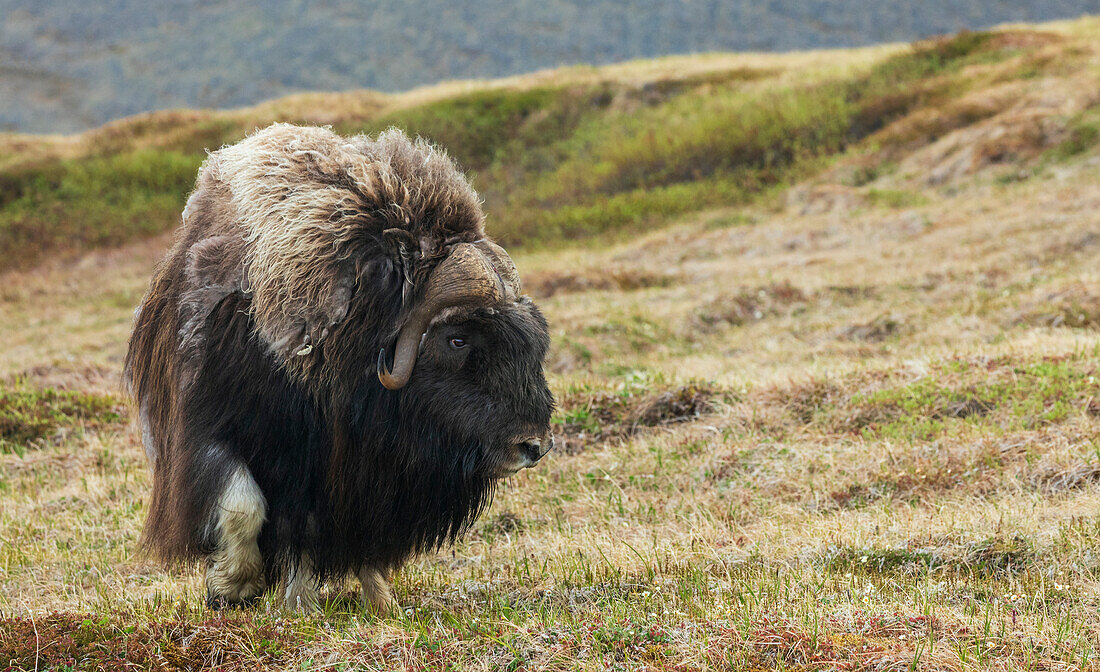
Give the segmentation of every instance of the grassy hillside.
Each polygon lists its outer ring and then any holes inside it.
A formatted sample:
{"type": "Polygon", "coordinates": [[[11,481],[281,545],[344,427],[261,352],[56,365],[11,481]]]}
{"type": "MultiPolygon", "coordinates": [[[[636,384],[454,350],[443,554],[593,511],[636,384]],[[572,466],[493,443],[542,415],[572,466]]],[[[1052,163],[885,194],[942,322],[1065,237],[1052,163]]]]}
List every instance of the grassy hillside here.
{"type": "Polygon", "coordinates": [[[371,89],[398,91],[443,80],[501,76],[576,63],[610,63],[634,58],[717,51],[776,51],[864,45],[900,41],[1012,22],[1053,20],[1099,11],[1095,0],[901,0],[884,4],[845,0],[771,0],[765,3],[742,0],[491,0],[441,3],[435,0],[375,0],[371,2],[268,0],[260,6],[228,2],[161,2],[154,6],[140,0],[114,0],[108,3],[76,3],[66,0],[0,0],[0,129],[35,133],[80,131],[134,113],[178,107],[233,108],[301,91],[371,89]]]}
{"type": "MultiPolygon", "coordinates": [[[[418,558],[395,577],[400,611],[380,619],[359,612],[351,583],[327,586],[321,615],[284,614],[270,595],[253,611],[210,612],[203,606],[201,568],[163,569],[136,551],[150,478],[117,383],[133,310],[168,239],[136,224],[103,248],[63,254],[64,239],[32,236],[10,249],[45,261],[0,275],[0,666],[18,670],[142,668],[172,669],[737,670],[1100,670],[1100,21],[1084,20],[902,47],[770,57],[724,56],[627,64],[387,96],[310,96],[224,115],[184,112],[135,119],[73,138],[6,138],[5,174],[30,176],[6,203],[51,202],[59,213],[131,208],[152,214],[185,191],[202,143],[213,146],[273,117],[325,121],[347,131],[404,123],[446,143],[474,172],[499,235],[512,242],[519,271],[553,326],[548,379],[561,404],[554,421],[558,448],[537,467],[507,481],[487,513],[452,550],[418,558]]],[[[106,218],[90,230],[122,231],[106,218]]]]}
{"type": "MultiPolygon", "coordinates": [[[[534,77],[422,91],[397,97],[370,93],[295,97],[232,113],[170,112],[137,117],[63,140],[8,135],[0,164],[0,269],[27,266],[53,253],[119,243],[172,228],[204,153],[275,120],[330,124],[341,133],[372,133],[395,125],[444,145],[469,171],[485,199],[493,234],[511,247],[559,246],[596,237],[611,240],[653,228],[683,214],[714,206],[750,202],[816,172],[843,154],[868,153],[866,170],[875,172],[940,134],[999,115],[1015,102],[1009,95],[988,100],[1014,85],[1024,90],[1051,75],[1064,82],[1087,76],[1078,70],[1095,55],[1086,37],[1056,32],[967,33],[910,46],[842,53],[823,59],[793,56],[684,59],[599,70],[565,70],[534,77]]],[[[1038,150],[1055,139],[1045,136],[1034,141],[1038,150]]],[[[1086,133],[1075,138],[1085,146],[1096,140],[1086,133]]]]}

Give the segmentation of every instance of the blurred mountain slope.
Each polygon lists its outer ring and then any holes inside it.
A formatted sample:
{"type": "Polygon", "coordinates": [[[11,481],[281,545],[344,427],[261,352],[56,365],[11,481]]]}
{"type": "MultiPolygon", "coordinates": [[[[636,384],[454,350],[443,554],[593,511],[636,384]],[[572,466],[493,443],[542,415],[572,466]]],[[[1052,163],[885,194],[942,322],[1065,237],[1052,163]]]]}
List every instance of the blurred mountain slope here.
{"type": "Polygon", "coordinates": [[[940,0],[870,3],[853,0],[737,0],[613,1],[541,0],[458,2],[377,0],[373,2],[274,0],[265,3],[118,0],[80,4],[65,0],[0,0],[0,129],[34,133],[79,131],[133,113],[174,107],[233,108],[296,92],[369,88],[394,91],[448,79],[495,77],[575,63],[600,64],[665,54],[731,50],[771,51],[860,45],[912,39],[1007,22],[1049,20],[1100,11],[1100,0],[967,0],[940,0]]]}

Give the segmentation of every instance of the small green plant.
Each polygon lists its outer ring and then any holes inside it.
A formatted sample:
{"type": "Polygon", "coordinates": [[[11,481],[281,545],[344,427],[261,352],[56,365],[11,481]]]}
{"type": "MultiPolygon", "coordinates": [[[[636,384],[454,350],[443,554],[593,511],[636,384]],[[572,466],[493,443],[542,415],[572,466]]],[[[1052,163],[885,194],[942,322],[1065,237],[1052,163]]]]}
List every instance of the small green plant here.
{"type": "Polygon", "coordinates": [[[1094,111],[1093,113],[1079,117],[1069,125],[1067,137],[1061,142],[1047,151],[1045,158],[1056,162],[1069,160],[1085,153],[1100,145],[1100,113],[1094,111]]]}
{"type": "Polygon", "coordinates": [[[870,189],[867,194],[868,200],[872,205],[894,209],[917,207],[928,204],[928,198],[922,194],[912,191],[888,189],[870,189]]]}

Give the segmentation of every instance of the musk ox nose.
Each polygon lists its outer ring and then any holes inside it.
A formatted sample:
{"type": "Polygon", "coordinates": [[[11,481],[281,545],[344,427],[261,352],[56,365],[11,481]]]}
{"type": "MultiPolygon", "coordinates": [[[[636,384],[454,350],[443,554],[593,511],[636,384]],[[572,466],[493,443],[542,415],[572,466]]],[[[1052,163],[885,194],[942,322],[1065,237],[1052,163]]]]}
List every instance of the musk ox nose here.
{"type": "Polygon", "coordinates": [[[529,460],[528,467],[533,466],[547,453],[554,447],[554,440],[552,434],[546,437],[541,439],[538,438],[530,439],[520,442],[519,447],[524,456],[529,460]]]}

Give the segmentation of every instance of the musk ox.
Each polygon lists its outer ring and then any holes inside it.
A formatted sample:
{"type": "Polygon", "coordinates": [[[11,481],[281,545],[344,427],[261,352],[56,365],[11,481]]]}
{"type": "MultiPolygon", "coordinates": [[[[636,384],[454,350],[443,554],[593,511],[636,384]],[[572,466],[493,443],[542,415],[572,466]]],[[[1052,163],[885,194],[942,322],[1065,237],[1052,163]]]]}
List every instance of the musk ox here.
{"type": "Polygon", "coordinates": [[[455,540],[490,502],[496,480],[533,465],[552,447],[549,423],[554,403],[541,367],[549,345],[547,322],[529,298],[522,295],[516,268],[504,250],[486,238],[478,196],[445,153],[395,129],[370,137],[343,138],[326,129],[277,124],[208,155],[184,211],[175,243],[157,269],[136,315],[125,366],[125,383],[134,399],[144,447],[155,475],[142,543],[165,561],[205,561],[207,601],[214,606],[249,602],[280,581],[289,607],[314,607],[322,581],[357,574],[367,607],[385,611],[393,602],[387,575],[413,555],[455,540]]]}

